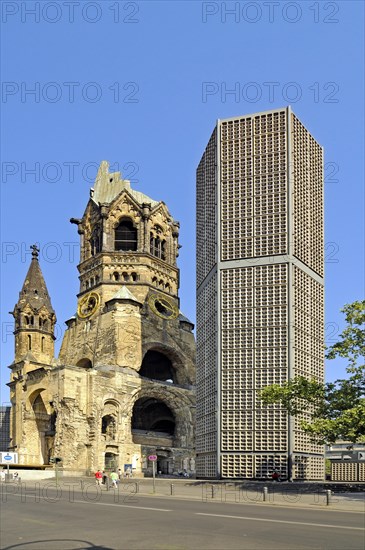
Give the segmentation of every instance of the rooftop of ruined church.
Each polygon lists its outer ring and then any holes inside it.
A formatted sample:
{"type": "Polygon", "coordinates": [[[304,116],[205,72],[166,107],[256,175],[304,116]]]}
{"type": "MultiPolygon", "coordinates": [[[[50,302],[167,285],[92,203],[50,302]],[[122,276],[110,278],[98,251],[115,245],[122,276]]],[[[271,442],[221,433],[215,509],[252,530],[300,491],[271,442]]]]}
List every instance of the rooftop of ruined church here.
{"type": "Polygon", "coordinates": [[[94,187],[92,190],[91,195],[92,200],[97,204],[109,204],[120,194],[123,189],[126,189],[135,199],[140,204],[145,204],[143,203],[151,204],[152,208],[162,201],[155,201],[143,193],[135,190],[131,188],[130,181],[122,178],[120,172],[109,173],[109,163],[106,161],[102,161],[97,174],[94,187]]]}

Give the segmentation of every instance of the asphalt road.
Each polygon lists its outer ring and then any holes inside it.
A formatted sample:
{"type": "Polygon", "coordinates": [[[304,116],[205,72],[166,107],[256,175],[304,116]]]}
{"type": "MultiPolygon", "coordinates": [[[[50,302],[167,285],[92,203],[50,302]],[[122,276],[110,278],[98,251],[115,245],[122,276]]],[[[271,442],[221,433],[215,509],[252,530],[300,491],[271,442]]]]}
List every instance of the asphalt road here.
{"type": "Polygon", "coordinates": [[[363,513],[292,507],[278,507],[268,504],[205,502],[165,497],[119,494],[115,491],[96,493],[94,488],[84,491],[64,488],[57,493],[53,488],[46,491],[29,488],[12,493],[17,489],[3,486],[1,520],[1,550],[36,550],[127,550],[131,549],[146,550],[240,549],[285,550],[319,549],[340,550],[363,550],[365,542],[365,523],[363,513]]]}

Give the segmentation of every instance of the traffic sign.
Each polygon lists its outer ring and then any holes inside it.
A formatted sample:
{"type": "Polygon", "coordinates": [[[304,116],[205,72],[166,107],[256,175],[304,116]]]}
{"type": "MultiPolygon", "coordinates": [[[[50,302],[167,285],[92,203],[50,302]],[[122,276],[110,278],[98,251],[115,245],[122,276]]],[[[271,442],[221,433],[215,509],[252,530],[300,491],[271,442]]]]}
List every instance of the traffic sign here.
{"type": "Polygon", "coordinates": [[[149,461],[153,461],[152,462],[157,460],[157,456],[155,455],[149,455],[148,458],[149,461]]]}
{"type": "Polygon", "coordinates": [[[3,464],[17,464],[18,462],[18,453],[3,452],[1,453],[0,454],[0,463],[3,464]]]}

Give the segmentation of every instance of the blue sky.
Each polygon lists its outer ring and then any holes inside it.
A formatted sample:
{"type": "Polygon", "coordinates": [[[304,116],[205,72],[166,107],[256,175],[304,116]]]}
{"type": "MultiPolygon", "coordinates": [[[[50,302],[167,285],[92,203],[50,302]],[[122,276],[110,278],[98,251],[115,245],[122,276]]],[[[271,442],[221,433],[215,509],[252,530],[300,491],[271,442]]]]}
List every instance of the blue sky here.
{"type": "MultiPolygon", "coordinates": [[[[343,326],[340,307],[363,296],[364,213],[363,180],[364,7],[362,2],[144,2],[2,2],[2,137],[1,228],[2,254],[1,320],[2,334],[1,378],[2,402],[8,401],[6,366],[13,360],[12,318],[9,314],[17,300],[30,261],[29,244],[40,242],[41,265],[58,319],[58,347],[65,326],[63,322],[75,312],[78,287],[77,228],[68,221],[70,217],[82,217],[97,165],[104,159],[132,180],[133,187],[167,204],[173,216],[181,222],[181,250],[179,264],[181,271],[181,309],[195,321],[195,170],[217,119],[289,105],[325,149],[326,338],[329,345],[343,326]]],[[[344,374],[344,364],[331,362],[326,369],[329,381],[344,374]]]]}

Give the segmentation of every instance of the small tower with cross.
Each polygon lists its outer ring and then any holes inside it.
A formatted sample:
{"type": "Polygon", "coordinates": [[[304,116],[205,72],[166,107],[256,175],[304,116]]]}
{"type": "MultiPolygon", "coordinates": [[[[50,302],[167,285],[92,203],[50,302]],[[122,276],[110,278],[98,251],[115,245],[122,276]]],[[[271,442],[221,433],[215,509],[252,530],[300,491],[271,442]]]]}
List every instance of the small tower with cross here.
{"type": "Polygon", "coordinates": [[[50,363],[54,357],[54,329],[56,318],[51,302],[43,275],[39,263],[39,250],[36,245],[32,245],[32,260],[21,290],[19,294],[19,299],[13,310],[12,314],[15,320],[15,363],[28,358],[40,363],[50,363]]]}

